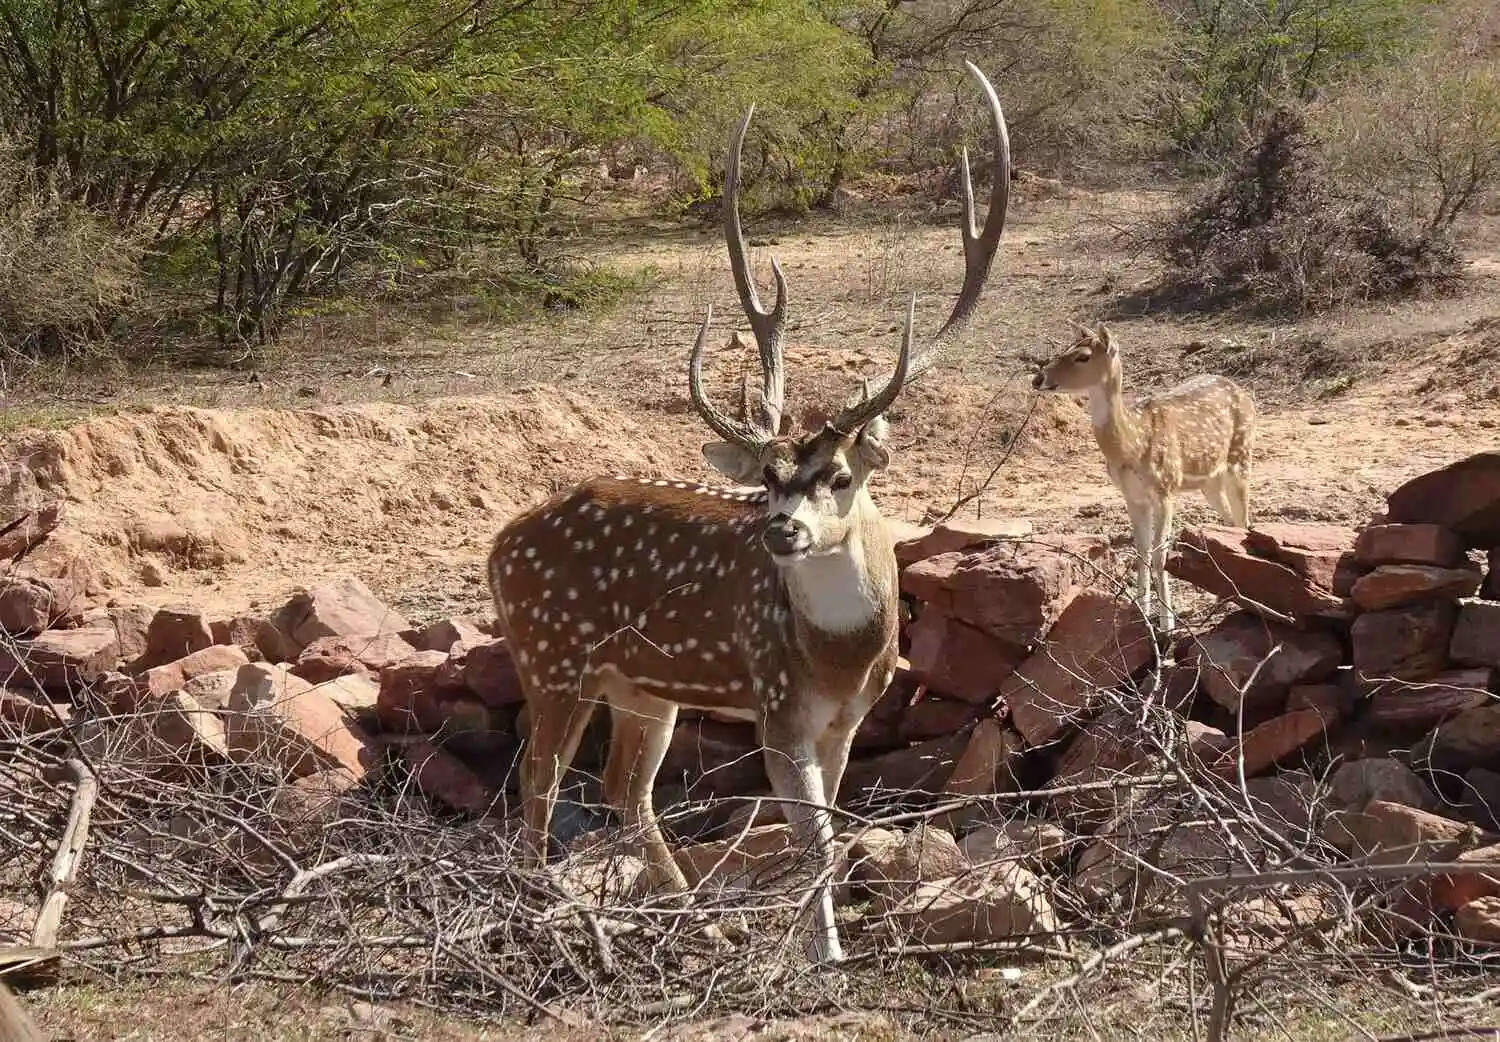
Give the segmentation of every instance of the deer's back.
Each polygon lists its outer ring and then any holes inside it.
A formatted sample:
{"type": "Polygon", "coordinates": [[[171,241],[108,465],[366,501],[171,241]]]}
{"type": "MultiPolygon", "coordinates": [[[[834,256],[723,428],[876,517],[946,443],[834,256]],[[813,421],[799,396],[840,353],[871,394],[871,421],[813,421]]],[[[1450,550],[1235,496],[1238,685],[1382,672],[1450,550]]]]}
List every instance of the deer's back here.
{"type": "Polygon", "coordinates": [[[503,629],[514,650],[517,666],[532,689],[575,689],[581,672],[612,665],[648,692],[691,702],[695,690],[709,702],[751,700],[750,672],[770,670],[773,676],[783,669],[773,631],[785,619],[785,605],[772,561],[759,542],[764,493],[717,489],[682,482],[603,478],[577,485],[513,520],[497,535],[489,559],[489,578],[503,629]]]}
{"type": "Polygon", "coordinates": [[[1255,416],[1254,401],[1246,390],[1228,377],[1208,374],[1193,377],[1142,401],[1139,407],[1152,449],[1153,465],[1188,487],[1216,476],[1230,466],[1247,462],[1252,445],[1255,416]]]}

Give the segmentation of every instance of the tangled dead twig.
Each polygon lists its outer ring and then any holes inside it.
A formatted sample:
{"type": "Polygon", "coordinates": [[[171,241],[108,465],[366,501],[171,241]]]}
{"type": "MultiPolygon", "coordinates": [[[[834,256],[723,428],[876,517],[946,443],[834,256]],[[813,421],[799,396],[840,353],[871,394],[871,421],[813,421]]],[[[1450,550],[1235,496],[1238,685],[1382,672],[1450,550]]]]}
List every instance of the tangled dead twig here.
{"type": "MultiPolygon", "coordinates": [[[[852,958],[844,975],[807,968],[793,923],[817,881],[809,851],[769,849],[748,816],[695,859],[690,904],[644,889],[629,834],[584,844],[545,872],[523,868],[506,821],[437,813],[400,770],[377,771],[357,790],[319,793],[248,763],[155,758],[93,742],[83,760],[70,723],[0,747],[0,841],[19,855],[0,866],[0,893],[19,893],[51,861],[42,889],[43,920],[66,964],[109,978],[140,972],[307,985],[375,1001],[404,1000],[448,1012],[581,1026],[603,1021],[665,1033],[674,1022],[728,1013],[766,1018],[853,1007],[923,1011],[916,1021],[987,1025],[1001,1018],[1021,1037],[1062,1037],[1094,1016],[1128,1015],[1164,1038],[1175,1033],[1166,1011],[1181,1011],[1198,1036],[1216,1040],[1269,1002],[1277,1016],[1304,1015],[1309,1004],[1359,1024],[1372,1006],[1394,1015],[1439,1009],[1456,1022],[1481,1017],[1491,956],[1453,933],[1440,917],[1394,939],[1376,931],[1393,917],[1392,901],[1416,882],[1493,867],[1448,857],[1384,866],[1333,850],[1318,836],[1323,794],[1311,790],[1293,806],[1273,801],[1239,756],[1200,756],[1159,662],[1115,686],[1089,686],[1074,718],[1082,733],[1060,750],[1034,748],[1026,756],[1046,763],[1050,783],[970,796],[889,786],[842,807],[837,876],[852,958]],[[727,948],[701,933],[702,922],[743,924],[737,944],[727,948]],[[935,826],[963,813],[976,827],[958,844],[935,826]],[[919,863],[927,840],[953,853],[937,873],[919,863]],[[877,859],[878,844],[900,844],[918,863],[877,859]],[[1300,996],[1301,1012],[1278,1006],[1268,996],[1300,996]],[[1153,995],[1145,1006],[1118,1007],[1141,988],[1153,995]],[[1001,961],[1012,977],[986,976],[1001,961]]],[[[1059,676],[1077,680],[1078,661],[1058,658],[1059,676]]]]}
{"type": "Polygon", "coordinates": [[[98,792],[98,783],[89,767],[80,759],[69,759],[65,765],[67,775],[74,783],[74,792],[66,824],[60,837],[49,875],[49,888],[40,910],[31,943],[42,950],[55,947],[69,890],[77,874],[88,838],[90,818],[98,792]]]}
{"type": "MultiPolygon", "coordinates": [[[[1027,407],[1015,431],[1010,433],[1001,456],[993,465],[985,477],[968,493],[960,493],[946,511],[924,519],[925,523],[940,524],[950,520],[962,509],[988,492],[1000,471],[1010,459],[1020,444],[1038,405],[1039,398],[1034,395],[1029,398],[1027,407]]],[[[992,406],[1003,396],[1008,394],[1011,386],[1021,373],[1016,373],[985,403],[976,426],[974,435],[966,446],[958,482],[960,489],[967,472],[975,441],[985,429],[985,420],[992,406]]]]}

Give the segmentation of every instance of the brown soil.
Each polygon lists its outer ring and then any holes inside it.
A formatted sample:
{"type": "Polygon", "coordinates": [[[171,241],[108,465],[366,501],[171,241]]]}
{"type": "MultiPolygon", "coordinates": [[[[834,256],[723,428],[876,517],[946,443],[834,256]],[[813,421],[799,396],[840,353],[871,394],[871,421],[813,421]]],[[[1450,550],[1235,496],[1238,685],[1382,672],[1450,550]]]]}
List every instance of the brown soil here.
{"type": "MultiPolygon", "coordinates": [[[[714,303],[716,343],[739,321],[717,236],[710,230],[602,238],[571,245],[630,272],[648,271],[651,287],[605,316],[554,315],[500,328],[456,321],[409,323],[389,314],[305,323],[252,380],[245,370],[180,370],[167,359],[129,373],[38,382],[9,397],[0,484],[0,520],[47,498],[65,498],[69,514],[56,542],[92,562],[109,596],[151,604],[185,599],[215,610],[240,611],[342,572],[359,575],[416,622],[454,611],[487,611],[482,561],[494,531],[517,509],[593,471],[706,478],[698,447],[707,435],[685,397],[685,355],[704,302],[714,303]]],[[[1472,269],[1464,296],[1278,324],[1229,316],[1114,319],[1134,389],[1150,389],[1203,370],[1232,373],[1255,392],[1262,414],[1252,505],[1258,518],[1362,523],[1401,480],[1495,444],[1500,402],[1500,217],[1471,229],[1472,269]]],[[[889,515],[912,520],[970,490],[1020,431],[1019,445],[971,511],[1033,519],[1039,528],[1127,534],[1127,522],[1077,403],[1053,398],[1033,404],[1022,358],[1047,351],[1067,334],[1066,319],[1094,320],[1116,298],[1152,281],[1151,265],[1125,251],[1114,232],[1169,201],[1167,194],[1096,193],[1019,191],[993,285],[973,329],[892,411],[895,462],[874,489],[889,515]]],[[[935,329],[959,279],[952,215],[758,229],[785,264],[794,292],[788,384],[793,405],[825,403],[893,359],[904,295],[919,291],[918,329],[935,329]]],[[[371,1010],[268,991],[154,987],[149,1002],[140,988],[64,989],[33,997],[41,1021],[65,1038],[411,1038],[463,1040],[522,1036],[409,1011],[371,1010]]],[[[712,386],[725,396],[752,355],[719,353],[712,364],[712,386]]],[[[877,1019],[858,1031],[833,1024],[825,1037],[902,1038],[877,1019]]],[[[737,1037],[740,1025],[717,1024],[667,1037],[737,1037]]],[[[1210,517],[1196,497],[1182,505],[1185,522],[1210,517]]]]}
{"type": "MultiPolygon", "coordinates": [[[[252,384],[243,373],[195,370],[156,384],[151,369],[104,390],[115,404],[63,429],[17,430],[9,438],[3,514],[57,495],[70,504],[62,542],[91,558],[113,596],[157,602],[182,598],[232,611],[344,571],[358,574],[413,615],[484,608],[482,559],[494,530],[515,510],[592,471],[709,477],[697,449],[707,434],[685,397],[684,354],[704,301],[714,303],[719,337],[738,319],[717,236],[705,230],[591,244],[625,271],[654,271],[655,287],[603,317],[558,316],[504,328],[430,324],[392,339],[389,315],[372,343],[373,320],[311,325],[252,384]],[[370,363],[395,373],[390,387],[362,374],[370,363]]],[[[1500,405],[1500,270],[1493,262],[1500,220],[1476,226],[1469,249],[1480,254],[1464,297],[1360,310],[1283,326],[1228,318],[1115,320],[1133,387],[1147,390],[1200,370],[1227,372],[1251,386],[1263,411],[1253,500],[1257,517],[1361,523],[1401,480],[1494,443],[1500,405]]],[[[874,488],[888,514],[910,520],[947,506],[991,469],[1032,403],[1022,357],[1047,352],[1066,332],[1066,318],[1093,319],[1117,293],[1151,281],[1151,268],[1123,251],[1108,228],[1159,208],[1167,196],[1072,192],[1018,197],[991,290],[973,329],[892,409],[896,457],[874,488]]],[[[784,261],[794,297],[788,364],[792,407],[829,404],[890,362],[897,346],[899,305],[912,288],[919,292],[918,329],[935,328],[958,280],[952,222],[909,218],[881,223],[811,221],[761,239],[784,261]]],[[[1128,527],[1077,402],[1050,398],[1039,401],[1014,454],[970,511],[1032,518],[1041,529],[1103,530],[1122,538],[1128,527]]],[[[724,397],[754,360],[752,350],[713,356],[711,382],[724,397]]],[[[50,404],[39,390],[13,405],[12,422],[50,404]]],[[[1196,496],[1182,505],[1186,522],[1210,517],[1196,496]]],[[[101,393],[98,383],[68,385],[69,401],[101,393]]]]}

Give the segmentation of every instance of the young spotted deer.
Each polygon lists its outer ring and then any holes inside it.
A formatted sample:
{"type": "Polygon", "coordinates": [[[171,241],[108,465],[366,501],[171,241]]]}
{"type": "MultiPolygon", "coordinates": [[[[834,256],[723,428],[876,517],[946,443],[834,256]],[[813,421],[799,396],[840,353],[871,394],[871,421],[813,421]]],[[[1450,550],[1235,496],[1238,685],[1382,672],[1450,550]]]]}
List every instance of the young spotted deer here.
{"type": "Polygon", "coordinates": [[[1096,329],[1080,326],[1074,344],[1043,365],[1032,382],[1042,392],[1087,395],[1094,436],[1105,457],[1109,476],[1126,501],[1138,557],[1136,588],[1141,611],[1149,616],[1153,584],[1159,597],[1159,626],[1170,632],[1176,624],[1164,565],[1172,538],[1176,496],[1183,491],[1198,489],[1225,522],[1241,527],[1250,525],[1249,492],[1256,413],[1252,395],[1226,376],[1199,375],[1137,402],[1127,402],[1122,392],[1122,369],[1117,342],[1103,323],[1096,329]]]}
{"type": "MultiPolygon", "coordinates": [[[[688,365],[690,396],[703,421],[723,440],[702,447],[709,464],[743,486],[729,490],[670,480],[600,477],[563,492],[509,522],[495,539],[487,567],[500,624],[514,655],[533,723],[520,767],[525,855],[532,865],[544,860],[559,781],[597,704],[608,703],[612,724],[603,793],[627,828],[640,829],[653,882],[679,892],[688,888],[652,810],[652,789],[681,707],[705,708],[756,723],[770,780],[797,838],[830,868],[834,832],[828,809],[838,792],[855,730],[892,678],[897,654],[898,580],[891,536],[866,487],[871,474],[889,464],[887,410],[908,380],[932,364],[935,347],[965,324],[977,304],[1003,230],[1010,176],[1009,144],[1003,114],[990,82],[969,64],[988,101],[996,149],[988,213],[982,231],[975,226],[967,154],[963,157],[965,279],[949,317],[924,352],[913,349],[913,306],[908,308],[898,361],[877,394],[859,396],[821,428],[795,437],[778,433],[785,404],[781,341],[786,321],[786,278],[773,261],[778,296],[771,311],[763,310],[749,269],[737,202],[741,144],[752,113],[747,113],[732,138],[725,180],[724,228],[734,280],[758,347],[762,371],[760,403],[735,419],[709,402],[702,384],[703,355],[712,313],[704,316],[688,365]]],[[[843,959],[828,884],[813,900],[809,956],[824,964],[843,959]]]]}

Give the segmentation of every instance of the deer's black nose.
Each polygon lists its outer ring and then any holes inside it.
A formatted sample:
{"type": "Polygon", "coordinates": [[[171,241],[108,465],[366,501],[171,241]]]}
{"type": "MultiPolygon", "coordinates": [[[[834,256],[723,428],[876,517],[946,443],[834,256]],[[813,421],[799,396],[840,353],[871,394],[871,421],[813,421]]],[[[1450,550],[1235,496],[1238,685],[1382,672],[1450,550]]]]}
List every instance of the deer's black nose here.
{"type": "Polygon", "coordinates": [[[810,533],[805,526],[786,515],[778,515],[769,519],[762,536],[763,544],[775,556],[794,556],[805,552],[811,545],[810,533]]]}

